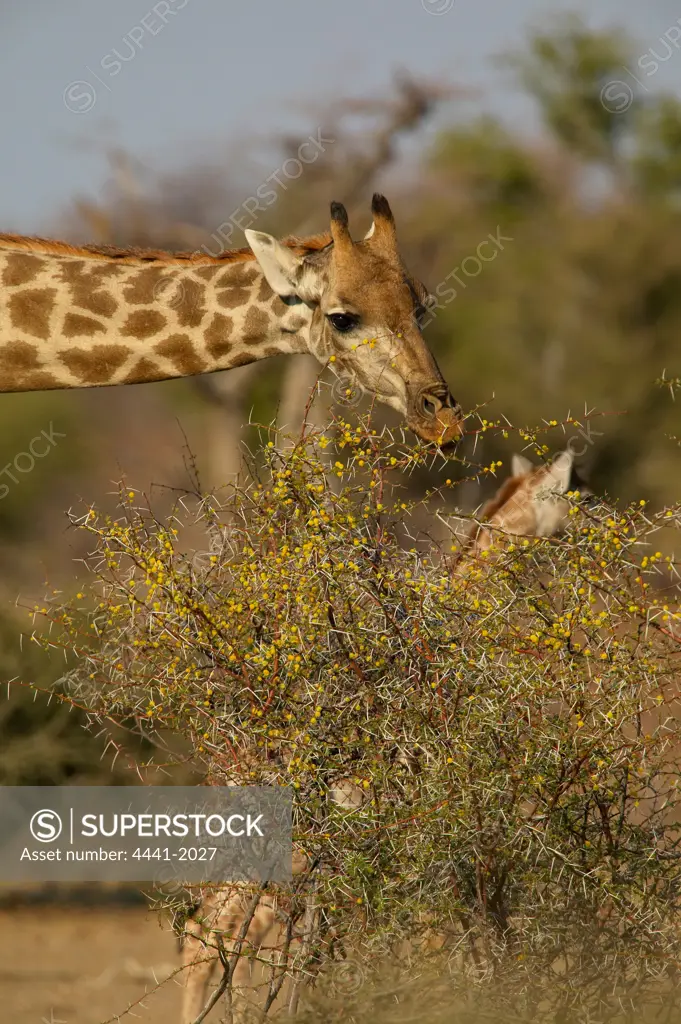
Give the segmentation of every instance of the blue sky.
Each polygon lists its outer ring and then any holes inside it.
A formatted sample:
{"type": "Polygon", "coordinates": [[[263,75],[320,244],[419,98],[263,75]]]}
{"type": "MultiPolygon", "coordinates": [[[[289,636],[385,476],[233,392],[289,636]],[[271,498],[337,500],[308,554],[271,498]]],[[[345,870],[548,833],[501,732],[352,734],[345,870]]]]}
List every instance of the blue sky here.
{"type": "MultiPolygon", "coordinates": [[[[532,110],[495,65],[495,54],[521,45],[528,27],[562,10],[579,11],[595,26],[622,26],[634,36],[641,55],[681,18],[681,8],[671,0],[595,0],[568,4],[553,0],[295,0],[95,0],[0,0],[0,136],[3,153],[0,175],[0,229],[26,233],[47,232],[74,194],[98,195],[108,175],[102,144],[121,145],[151,167],[172,169],[211,153],[219,156],[229,143],[254,136],[264,142],[287,127],[304,137],[315,123],[313,106],[342,95],[375,93],[387,87],[395,66],[482,90],[477,104],[499,114],[520,129],[533,129],[532,110]]],[[[681,48],[655,75],[655,87],[681,92],[681,48]]]]}

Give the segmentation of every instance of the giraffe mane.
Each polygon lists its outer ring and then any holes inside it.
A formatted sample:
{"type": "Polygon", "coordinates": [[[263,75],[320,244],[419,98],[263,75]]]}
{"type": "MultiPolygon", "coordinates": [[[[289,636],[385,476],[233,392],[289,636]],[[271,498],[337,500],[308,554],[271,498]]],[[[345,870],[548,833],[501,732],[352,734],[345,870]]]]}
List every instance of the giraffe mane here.
{"type": "Polygon", "coordinates": [[[516,476],[506,479],[495,495],[482,506],[477,522],[472,522],[463,536],[460,551],[456,561],[475,543],[482,529],[482,524],[489,521],[495,513],[501,509],[517,491],[525,479],[525,476],[516,476]]]}
{"type": "MultiPolygon", "coordinates": [[[[254,261],[255,256],[249,247],[226,250],[215,257],[200,250],[173,252],[158,249],[131,247],[119,247],[111,245],[73,245],[64,241],[0,233],[0,248],[46,255],[69,256],[129,264],[159,263],[167,265],[198,265],[225,264],[254,261]]],[[[305,238],[288,236],[282,240],[283,244],[302,256],[323,250],[331,243],[331,237],[328,232],[305,238]]]]}
{"type": "Polygon", "coordinates": [[[481,521],[487,521],[506,504],[515,493],[526,478],[527,475],[507,478],[504,482],[495,495],[484,504],[481,510],[479,517],[481,521]]]}

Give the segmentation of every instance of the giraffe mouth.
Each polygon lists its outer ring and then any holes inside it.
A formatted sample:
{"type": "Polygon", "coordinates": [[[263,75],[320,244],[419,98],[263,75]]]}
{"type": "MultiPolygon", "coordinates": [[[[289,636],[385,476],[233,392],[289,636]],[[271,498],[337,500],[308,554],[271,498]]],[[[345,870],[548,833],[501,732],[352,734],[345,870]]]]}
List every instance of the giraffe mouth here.
{"type": "Polygon", "coordinates": [[[420,418],[409,423],[410,429],[422,440],[443,452],[450,453],[454,451],[464,435],[464,418],[459,408],[441,410],[432,422],[425,422],[420,418]]]}

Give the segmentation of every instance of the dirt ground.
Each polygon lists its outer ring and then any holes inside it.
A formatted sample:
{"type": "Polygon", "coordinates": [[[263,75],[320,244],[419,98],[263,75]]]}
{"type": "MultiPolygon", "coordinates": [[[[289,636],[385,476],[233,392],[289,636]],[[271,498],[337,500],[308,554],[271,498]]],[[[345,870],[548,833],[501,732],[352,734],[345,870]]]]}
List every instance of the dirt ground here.
{"type": "Polygon", "coordinates": [[[170,980],[154,993],[156,982],[168,977],[180,964],[177,940],[167,926],[160,928],[158,915],[141,907],[120,908],[114,907],[85,908],[30,906],[0,910],[0,1020],[9,1024],[101,1024],[121,1014],[134,1002],[133,1015],[121,1019],[144,1024],[176,1024],[179,1020],[181,990],[178,981],[170,980]]]}

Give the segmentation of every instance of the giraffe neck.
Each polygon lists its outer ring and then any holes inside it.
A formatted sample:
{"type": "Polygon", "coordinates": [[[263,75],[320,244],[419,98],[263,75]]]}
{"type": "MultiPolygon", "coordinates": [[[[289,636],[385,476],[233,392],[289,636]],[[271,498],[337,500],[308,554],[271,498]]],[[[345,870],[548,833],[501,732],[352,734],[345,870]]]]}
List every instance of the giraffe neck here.
{"type": "Polygon", "coordinates": [[[0,235],[0,392],[89,387],[156,381],[231,368],[278,354],[310,351],[311,309],[302,303],[288,304],[273,292],[248,249],[213,258],[200,254],[177,255],[71,247],[62,243],[0,235]]]}
{"type": "Polygon", "coordinates": [[[507,479],[494,497],[485,503],[477,518],[478,522],[471,525],[463,541],[461,551],[455,563],[455,574],[464,573],[472,564],[478,562],[480,554],[493,546],[503,545],[503,535],[522,537],[532,537],[535,533],[535,518],[529,505],[530,498],[523,487],[524,480],[520,477],[512,477],[507,479]]]}

